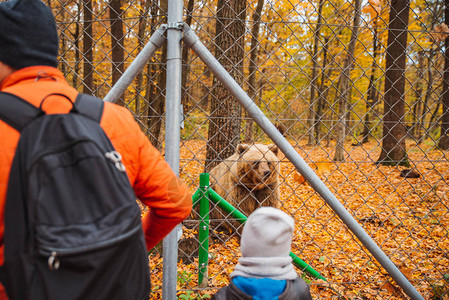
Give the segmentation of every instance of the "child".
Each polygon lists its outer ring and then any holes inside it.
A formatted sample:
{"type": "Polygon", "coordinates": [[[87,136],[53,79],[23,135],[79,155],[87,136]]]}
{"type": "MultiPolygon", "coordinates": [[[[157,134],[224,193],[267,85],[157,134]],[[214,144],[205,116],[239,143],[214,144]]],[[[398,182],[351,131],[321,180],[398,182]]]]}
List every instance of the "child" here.
{"type": "Polygon", "coordinates": [[[294,228],[294,221],[290,216],[278,209],[271,207],[261,207],[254,211],[249,217],[244,226],[241,239],[241,252],[242,256],[231,275],[231,283],[227,286],[220,289],[212,298],[218,300],[243,300],[247,299],[262,300],[273,300],[312,299],[308,285],[299,277],[294,269],[291,256],[289,256],[294,228]]]}

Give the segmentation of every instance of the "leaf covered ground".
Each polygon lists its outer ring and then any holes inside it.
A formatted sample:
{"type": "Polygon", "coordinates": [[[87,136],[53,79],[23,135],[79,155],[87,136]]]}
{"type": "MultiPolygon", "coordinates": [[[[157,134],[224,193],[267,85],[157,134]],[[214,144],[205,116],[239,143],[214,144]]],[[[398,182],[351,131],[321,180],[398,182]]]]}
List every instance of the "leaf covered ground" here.
{"type": "MultiPolygon", "coordinates": [[[[309,147],[304,143],[294,147],[331,191],[422,295],[427,299],[449,299],[449,239],[448,235],[449,221],[449,171],[448,153],[430,147],[409,145],[410,166],[420,174],[420,178],[403,178],[400,174],[404,167],[379,166],[374,163],[379,156],[380,147],[373,143],[351,148],[345,162],[332,163],[333,147],[309,147]]],[[[281,193],[282,209],[294,216],[296,227],[292,251],[324,276],[328,281],[316,280],[297,270],[309,283],[314,298],[363,299],[407,299],[406,295],[326,203],[303,178],[289,161],[284,158],[281,163],[281,193]]],[[[209,274],[209,288],[198,288],[197,280],[198,260],[188,264],[181,260],[178,264],[178,299],[208,299],[218,288],[229,283],[229,276],[240,256],[238,239],[232,237],[223,244],[214,244],[210,247],[209,274]]],[[[198,186],[199,174],[204,171],[205,142],[191,139],[181,145],[181,176],[194,192],[198,186]]],[[[152,274],[152,299],[161,299],[162,275],[162,259],[160,253],[150,256],[150,266],[152,274]]],[[[184,235],[197,236],[195,232],[184,228],[184,235]]]]}

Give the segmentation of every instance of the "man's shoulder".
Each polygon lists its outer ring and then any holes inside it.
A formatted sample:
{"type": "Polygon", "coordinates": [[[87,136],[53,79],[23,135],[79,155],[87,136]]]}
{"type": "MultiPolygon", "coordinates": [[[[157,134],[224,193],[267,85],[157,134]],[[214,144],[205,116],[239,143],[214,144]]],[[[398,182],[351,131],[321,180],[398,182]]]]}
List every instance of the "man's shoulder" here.
{"type": "Polygon", "coordinates": [[[118,114],[123,114],[127,116],[132,118],[132,116],[131,112],[127,108],[111,102],[104,101],[105,113],[118,114]]]}
{"type": "Polygon", "coordinates": [[[108,102],[104,102],[103,116],[101,122],[103,126],[110,127],[121,127],[124,129],[130,127],[135,127],[135,121],[133,116],[131,112],[126,108],[113,103],[108,102]]]}

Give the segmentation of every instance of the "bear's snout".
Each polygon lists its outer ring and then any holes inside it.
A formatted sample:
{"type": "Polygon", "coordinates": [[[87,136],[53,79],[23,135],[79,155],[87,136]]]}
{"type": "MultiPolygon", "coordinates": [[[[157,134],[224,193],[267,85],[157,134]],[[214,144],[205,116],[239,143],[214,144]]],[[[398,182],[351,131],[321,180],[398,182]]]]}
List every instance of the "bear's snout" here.
{"type": "Polygon", "coordinates": [[[260,179],[265,180],[270,176],[272,171],[268,162],[262,161],[263,162],[259,162],[257,166],[258,168],[257,172],[260,179]]]}

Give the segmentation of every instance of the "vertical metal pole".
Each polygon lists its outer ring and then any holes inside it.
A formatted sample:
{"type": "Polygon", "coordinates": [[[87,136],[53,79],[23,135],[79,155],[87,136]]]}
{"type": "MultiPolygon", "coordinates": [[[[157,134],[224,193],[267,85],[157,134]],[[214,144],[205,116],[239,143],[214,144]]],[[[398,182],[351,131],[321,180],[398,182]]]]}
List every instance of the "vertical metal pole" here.
{"type": "MultiPolygon", "coordinates": [[[[179,163],[180,151],[179,147],[180,139],[180,126],[181,120],[180,116],[181,96],[181,50],[182,28],[183,0],[168,0],[167,49],[166,112],[165,158],[177,176],[179,173],[179,163]]],[[[172,300],[176,299],[177,277],[177,259],[178,249],[177,236],[178,226],[164,239],[163,246],[163,275],[162,298],[168,300],[172,300]]]]}
{"type": "Polygon", "coordinates": [[[199,212],[200,216],[199,223],[199,239],[198,262],[199,266],[198,277],[198,286],[203,288],[208,286],[208,270],[209,248],[209,211],[210,207],[208,195],[207,191],[209,187],[209,173],[201,173],[200,176],[200,189],[204,192],[203,196],[200,200],[200,207],[199,212]]]}

